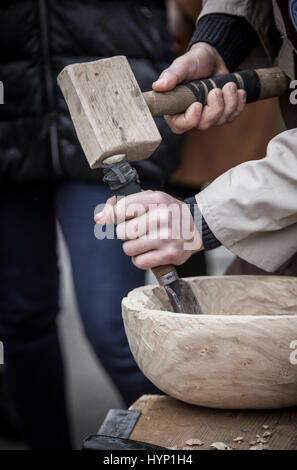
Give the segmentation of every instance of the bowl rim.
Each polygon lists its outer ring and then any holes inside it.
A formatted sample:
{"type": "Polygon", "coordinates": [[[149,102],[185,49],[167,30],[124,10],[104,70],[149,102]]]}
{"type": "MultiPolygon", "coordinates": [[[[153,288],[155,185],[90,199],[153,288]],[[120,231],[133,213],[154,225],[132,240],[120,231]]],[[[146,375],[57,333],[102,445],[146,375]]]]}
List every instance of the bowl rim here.
{"type": "MultiPolygon", "coordinates": [[[[133,296],[135,292],[143,290],[150,290],[161,287],[163,287],[157,284],[148,285],[137,287],[128,293],[129,294],[122,299],[122,316],[125,313],[123,307],[132,310],[141,315],[145,313],[149,315],[166,315],[175,318],[179,317],[186,318],[195,318],[195,320],[206,319],[228,319],[249,320],[256,319],[254,320],[265,319],[285,319],[289,318],[291,319],[297,317],[297,313],[275,314],[251,315],[244,315],[232,314],[228,315],[212,314],[195,315],[187,313],[179,313],[171,312],[166,310],[152,309],[139,305],[139,310],[137,309],[137,305],[126,305],[133,296]]],[[[259,280],[259,278],[271,279],[296,282],[296,288],[297,286],[297,277],[293,276],[265,275],[218,275],[216,276],[193,276],[182,279],[189,280],[203,279],[208,280],[222,279],[229,280],[243,279],[254,280],[259,280]]]]}

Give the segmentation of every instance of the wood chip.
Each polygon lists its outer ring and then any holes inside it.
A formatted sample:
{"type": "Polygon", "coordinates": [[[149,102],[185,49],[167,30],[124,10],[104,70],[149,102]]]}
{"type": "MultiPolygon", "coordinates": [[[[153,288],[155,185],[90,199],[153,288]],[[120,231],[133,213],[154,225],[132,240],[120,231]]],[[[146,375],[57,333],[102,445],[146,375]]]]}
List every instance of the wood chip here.
{"type": "Polygon", "coordinates": [[[215,442],[211,444],[210,447],[216,450],[233,450],[228,445],[223,442],[215,442]]]}
{"type": "Polygon", "coordinates": [[[263,434],[264,439],[266,437],[270,437],[272,433],[269,431],[265,431],[263,434]]]}
{"type": "Polygon", "coordinates": [[[185,442],[186,445],[191,446],[200,446],[204,445],[204,441],[203,443],[202,441],[198,439],[193,438],[191,439],[190,439],[186,441],[185,442]]]}
{"type": "Polygon", "coordinates": [[[171,446],[173,447],[169,447],[166,449],[171,450],[178,450],[178,447],[176,446],[171,446]]]}
{"type": "Polygon", "coordinates": [[[241,436],[236,437],[234,440],[233,438],[233,442],[239,442],[243,441],[244,438],[241,436]]]}
{"type": "Polygon", "coordinates": [[[263,429],[269,429],[269,425],[263,425],[263,427],[262,425],[263,429]]]}
{"type": "Polygon", "coordinates": [[[269,446],[262,443],[258,443],[258,444],[249,448],[249,450],[254,450],[258,451],[265,450],[270,450],[269,446]]]}
{"type": "Polygon", "coordinates": [[[252,446],[256,445],[256,441],[251,441],[250,444],[252,446]]]}
{"type": "Polygon", "coordinates": [[[266,444],[267,443],[267,439],[262,437],[257,437],[257,443],[266,444]]]}

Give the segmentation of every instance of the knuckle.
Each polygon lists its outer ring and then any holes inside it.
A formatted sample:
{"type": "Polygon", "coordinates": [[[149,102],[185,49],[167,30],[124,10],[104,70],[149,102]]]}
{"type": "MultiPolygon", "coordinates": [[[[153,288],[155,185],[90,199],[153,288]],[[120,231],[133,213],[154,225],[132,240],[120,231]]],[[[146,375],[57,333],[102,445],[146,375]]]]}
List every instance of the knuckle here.
{"type": "Polygon", "coordinates": [[[161,226],[165,224],[166,224],[167,226],[168,222],[169,213],[167,208],[161,207],[158,211],[158,219],[160,223],[161,226]]]}
{"type": "Polygon", "coordinates": [[[171,118],[166,117],[165,119],[169,127],[174,134],[179,134],[177,135],[184,133],[184,130],[181,130],[178,125],[176,125],[175,121],[171,118]]]}
{"type": "Polygon", "coordinates": [[[121,240],[125,240],[125,228],[124,224],[118,224],[116,228],[116,232],[117,238],[121,240]]]}
{"type": "Polygon", "coordinates": [[[234,120],[236,117],[237,116],[233,114],[232,116],[228,117],[226,124],[227,122],[227,124],[231,124],[234,120]]]}
{"type": "Polygon", "coordinates": [[[110,206],[112,208],[114,208],[115,207],[117,203],[117,199],[116,196],[111,196],[106,202],[106,204],[110,206]]]}
{"type": "Polygon", "coordinates": [[[220,108],[218,107],[215,109],[213,111],[210,115],[209,117],[209,121],[210,125],[212,125],[220,120],[225,115],[226,109],[224,103],[220,108]]]}
{"type": "Polygon", "coordinates": [[[221,117],[221,116],[224,112],[226,108],[226,104],[224,100],[220,101],[219,101],[215,109],[214,110],[213,115],[214,113],[214,118],[221,117]]]}
{"type": "Polygon", "coordinates": [[[208,130],[210,127],[210,123],[206,122],[200,122],[200,123],[197,127],[199,130],[204,131],[208,130]]]}
{"type": "Polygon", "coordinates": [[[118,204],[120,203],[118,203],[113,212],[113,216],[115,223],[119,224],[125,220],[125,211],[123,207],[118,204]]]}
{"type": "Polygon", "coordinates": [[[179,252],[178,248],[175,245],[171,244],[168,249],[166,255],[166,262],[170,263],[175,261],[178,256],[179,252]]]}
{"type": "Polygon", "coordinates": [[[231,122],[241,114],[242,110],[243,109],[237,109],[232,115],[230,118],[231,122]]]}
{"type": "Polygon", "coordinates": [[[124,252],[127,256],[131,256],[132,254],[129,248],[129,246],[128,246],[124,243],[122,246],[124,252]]]}
{"type": "Polygon", "coordinates": [[[156,204],[162,204],[166,202],[167,200],[167,195],[161,191],[154,191],[152,197],[152,202],[156,204]]]}

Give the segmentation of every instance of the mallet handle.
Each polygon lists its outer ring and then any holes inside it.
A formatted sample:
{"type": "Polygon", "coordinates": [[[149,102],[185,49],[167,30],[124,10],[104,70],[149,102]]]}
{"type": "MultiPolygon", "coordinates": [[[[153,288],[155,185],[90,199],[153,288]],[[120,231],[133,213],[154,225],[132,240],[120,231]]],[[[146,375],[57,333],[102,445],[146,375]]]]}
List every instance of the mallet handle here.
{"type": "Polygon", "coordinates": [[[252,70],[254,69],[241,71],[235,73],[217,76],[209,79],[195,80],[195,81],[177,86],[174,90],[166,92],[160,92],[150,91],[143,94],[146,102],[151,112],[154,117],[182,113],[193,103],[198,101],[204,105],[206,104],[208,94],[213,88],[218,88],[222,89],[225,84],[232,82],[236,84],[238,89],[244,89],[247,93],[247,103],[251,103],[260,100],[281,96],[285,93],[288,88],[288,78],[281,69],[277,67],[252,70]]]}

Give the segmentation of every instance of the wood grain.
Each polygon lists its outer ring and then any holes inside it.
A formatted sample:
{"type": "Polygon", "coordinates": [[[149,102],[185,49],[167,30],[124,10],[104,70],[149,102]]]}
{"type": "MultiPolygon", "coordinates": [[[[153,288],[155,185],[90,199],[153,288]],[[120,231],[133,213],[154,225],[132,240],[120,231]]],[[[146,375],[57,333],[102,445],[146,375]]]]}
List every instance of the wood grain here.
{"type": "Polygon", "coordinates": [[[272,98],[277,96],[281,96],[287,91],[289,84],[288,78],[281,69],[277,67],[267,68],[257,69],[256,71],[259,77],[261,85],[261,90],[259,98],[260,100],[272,98]]]}
{"type": "Polygon", "coordinates": [[[141,160],[149,157],[158,146],[162,140],[157,127],[146,104],[140,89],[128,62],[126,57],[119,56],[92,62],[68,65],[64,68],[57,79],[69,108],[76,131],[78,137],[91,168],[97,168],[105,158],[114,155],[125,154],[130,161],[141,160]]]}
{"type": "Polygon", "coordinates": [[[297,408],[292,408],[277,410],[217,410],[188,405],[167,396],[153,395],[144,395],[129,408],[141,410],[142,414],[129,438],[166,447],[174,447],[178,450],[184,449],[201,451],[210,449],[210,445],[214,442],[224,442],[232,448],[240,450],[248,450],[252,441],[256,440],[256,435],[262,436],[265,431],[264,426],[268,426],[272,436],[268,439],[268,446],[273,450],[297,450],[297,408]],[[190,447],[185,445],[186,441],[193,438],[201,440],[204,444],[198,447],[190,447]],[[236,443],[232,440],[241,435],[244,441],[236,443]]]}
{"type": "Polygon", "coordinates": [[[297,339],[297,279],[292,277],[241,276],[192,278],[190,282],[201,304],[204,315],[173,314],[163,287],[151,286],[135,289],[122,302],[123,317],[126,331],[131,350],[141,370],[154,384],[167,394],[186,402],[207,407],[226,408],[277,408],[297,405],[297,366],[290,363],[290,344],[297,339]]]}

